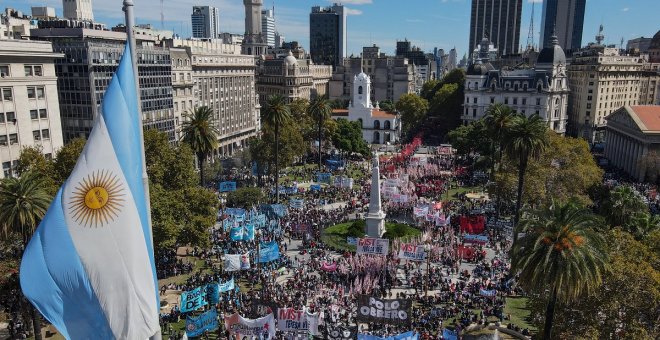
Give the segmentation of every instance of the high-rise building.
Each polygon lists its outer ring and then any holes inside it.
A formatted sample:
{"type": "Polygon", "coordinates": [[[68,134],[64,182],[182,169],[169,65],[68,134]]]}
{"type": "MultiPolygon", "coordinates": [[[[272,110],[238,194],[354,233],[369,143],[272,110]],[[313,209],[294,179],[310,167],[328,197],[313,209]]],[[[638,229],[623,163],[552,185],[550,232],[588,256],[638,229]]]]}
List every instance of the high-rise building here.
{"type": "Polygon", "coordinates": [[[557,36],[560,45],[566,53],[570,55],[574,51],[581,47],[585,10],[587,0],[544,0],[543,5],[541,31],[541,47],[550,47],[552,44],[552,38],[553,34],[557,36]]]}
{"type": "Polygon", "coordinates": [[[63,0],[63,14],[64,18],[68,19],[84,21],[94,21],[93,11],[92,6],[92,0],[63,0]]]}
{"type": "Polygon", "coordinates": [[[191,16],[192,30],[192,34],[193,38],[208,39],[217,39],[220,33],[219,22],[219,8],[208,6],[193,6],[193,12],[191,16]]]}
{"type": "Polygon", "coordinates": [[[521,22],[521,15],[523,0],[472,0],[470,31],[468,50],[474,49],[484,37],[488,38],[497,48],[499,55],[505,55],[518,53],[519,49],[519,45],[521,22]]]}
{"type": "Polygon", "coordinates": [[[262,33],[269,47],[275,47],[275,34],[276,36],[275,27],[275,21],[274,12],[273,8],[268,10],[262,10],[261,13],[262,33]]]}
{"type": "Polygon", "coordinates": [[[312,59],[315,64],[335,65],[340,65],[347,52],[347,33],[346,28],[347,14],[343,5],[335,4],[329,7],[314,6],[310,15],[310,52],[312,59]]]}
{"type": "Polygon", "coordinates": [[[275,35],[275,43],[274,47],[277,48],[281,48],[285,41],[285,36],[281,34],[278,32],[276,32],[275,35]]]}
{"type": "MultiPolygon", "coordinates": [[[[55,59],[55,70],[58,86],[63,138],[65,143],[77,137],[88,137],[92,127],[94,118],[100,113],[103,96],[112,77],[118,66],[125,47],[126,33],[95,29],[74,27],[65,27],[70,21],[48,21],[40,23],[40,28],[31,30],[32,39],[52,41],[54,52],[62,53],[65,57],[55,59]]],[[[169,49],[155,46],[156,38],[150,35],[139,35],[136,49],[140,87],[140,99],[143,123],[145,128],[154,128],[167,133],[170,140],[175,141],[176,121],[173,108],[172,87],[172,69],[169,49]]]]}
{"type": "Polygon", "coordinates": [[[268,45],[262,29],[262,12],[263,0],[244,0],[245,14],[245,33],[242,45],[242,52],[243,54],[256,56],[265,55],[268,45]]]}
{"type": "Polygon", "coordinates": [[[626,46],[626,50],[630,51],[632,50],[636,50],[641,53],[647,53],[649,49],[652,39],[652,38],[651,38],[640,37],[628,40],[626,46]]]}
{"type": "Polygon", "coordinates": [[[20,40],[0,40],[0,163],[2,167],[0,174],[0,179],[17,175],[18,160],[22,148],[32,146],[39,147],[48,159],[63,145],[58,96],[57,79],[55,73],[54,59],[63,57],[62,53],[54,53],[51,44],[47,42],[20,40]]]}

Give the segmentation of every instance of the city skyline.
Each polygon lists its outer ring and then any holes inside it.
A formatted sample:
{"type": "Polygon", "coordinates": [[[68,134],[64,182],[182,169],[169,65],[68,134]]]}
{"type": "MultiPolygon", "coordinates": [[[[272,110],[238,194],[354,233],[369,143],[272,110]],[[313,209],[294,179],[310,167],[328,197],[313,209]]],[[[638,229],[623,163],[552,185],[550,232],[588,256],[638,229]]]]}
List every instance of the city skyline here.
{"type": "MultiPolygon", "coordinates": [[[[359,55],[363,46],[378,45],[386,53],[393,54],[397,40],[407,39],[427,52],[436,47],[448,50],[456,46],[460,57],[468,51],[471,0],[436,0],[422,3],[412,2],[388,2],[381,0],[346,0],[341,2],[348,8],[348,55],[359,55]]],[[[606,43],[619,45],[622,36],[625,40],[642,36],[651,38],[659,28],[652,14],[660,12],[660,3],[650,0],[630,1],[610,0],[587,0],[582,46],[593,40],[601,23],[605,26],[606,43]]],[[[163,8],[165,19],[164,29],[172,30],[185,38],[191,35],[190,14],[194,5],[209,5],[220,8],[220,32],[244,33],[244,12],[242,0],[183,0],[177,1],[165,0],[163,8]]],[[[271,0],[264,3],[264,9],[275,7],[276,29],[290,41],[299,41],[305,48],[309,48],[309,14],[313,5],[325,6],[333,4],[332,0],[280,0],[275,2],[271,0]]],[[[95,20],[106,24],[110,27],[123,22],[123,13],[121,9],[121,1],[93,1],[95,20]]],[[[157,28],[161,28],[160,15],[161,6],[159,0],[135,0],[137,23],[150,24],[157,28]]],[[[527,41],[532,2],[535,2],[535,44],[540,43],[542,0],[524,0],[523,5],[520,44],[527,41]]],[[[31,6],[47,6],[54,7],[58,16],[62,16],[62,0],[8,0],[5,5],[29,14],[31,6]]]]}

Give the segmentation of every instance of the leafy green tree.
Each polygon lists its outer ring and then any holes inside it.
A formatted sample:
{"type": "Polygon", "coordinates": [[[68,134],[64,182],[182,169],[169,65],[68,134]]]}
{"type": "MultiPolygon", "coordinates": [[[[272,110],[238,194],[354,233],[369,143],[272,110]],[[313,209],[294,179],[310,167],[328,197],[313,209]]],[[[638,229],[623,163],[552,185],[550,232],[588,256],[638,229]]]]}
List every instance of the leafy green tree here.
{"type": "Polygon", "coordinates": [[[204,171],[205,177],[204,181],[207,183],[212,181],[217,180],[218,176],[222,174],[223,169],[222,164],[220,161],[216,161],[212,162],[206,162],[204,171]]]}
{"type": "Polygon", "coordinates": [[[359,122],[352,122],[345,119],[337,119],[337,132],[333,141],[334,146],[343,153],[350,154],[355,153],[367,156],[371,153],[368,145],[364,139],[362,133],[362,129],[359,122]]]}
{"type": "Polygon", "coordinates": [[[557,302],[572,302],[585,293],[593,293],[600,284],[608,262],[604,239],[600,233],[594,230],[599,227],[600,220],[587,209],[573,202],[561,203],[553,200],[550,204],[541,209],[533,211],[525,219],[523,223],[526,234],[512,250],[512,270],[518,274],[518,282],[528,291],[543,294],[549,290],[549,299],[546,308],[542,339],[551,339],[553,322],[557,302]]]}
{"type": "Polygon", "coordinates": [[[396,107],[394,103],[390,100],[385,100],[378,103],[380,109],[387,112],[394,112],[396,109],[396,107]]]}
{"type": "Polygon", "coordinates": [[[275,202],[279,204],[279,140],[281,127],[291,119],[291,112],[289,106],[288,106],[284,97],[280,95],[273,95],[268,98],[265,109],[262,112],[262,122],[266,123],[273,127],[274,135],[274,143],[275,149],[274,153],[275,157],[275,185],[276,197],[275,202]]]}
{"type": "Polygon", "coordinates": [[[396,104],[396,109],[401,114],[402,128],[404,134],[406,134],[422,123],[429,109],[429,104],[427,100],[415,94],[403,94],[396,104]]]}
{"type": "Polygon", "coordinates": [[[515,245],[518,235],[517,231],[520,218],[520,212],[522,204],[525,173],[530,159],[537,159],[545,149],[548,143],[546,134],[547,128],[545,122],[536,114],[531,116],[517,115],[513,121],[509,132],[506,137],[505,148],[510,157],[518,160],[518,184],[513,233],[513,244],[515,245]]]}
{"type": "Polygon", "coordinates": [[[254,206],[256,206],[260,203],[264,202],[265,197],[263,191],[259,188],[246,188],[240,188],[233,192],[230,192],[227,196],[227,207],[237,207],[246,209],[250,209],[254,206]]]}
{"type": "Polygon", "coordinates": [[[424,83],[422,87],[421,93],[421,97],[427,100],[427,101],[431,101],[437,89],[435,88],[440,84],[440,80],[434,79],[433,79],[424,83]]]}
{"type": "Polygon", "coordinates": [[[505,140],[505,137],[512,125],[515,115],[513,110],[509,106],[499,103],[490,106],[484,119],[484,122],[488,129],[488,133],[493,143],[493,155],[496,155],[496,161],[501,164],[505,140]]]}
{"type": "MultiPolygon", "coordinates": [[[[3,179],[0,183],[0,226],[2,229],[3,238],[7,238],[9,235],[16,234],[20,235],[23,242],[24,249],[49,207],[52,197],[47,191],[42,177],[38,173],[28,171],[22,173],[20,177],[12,177],[3,179]]],[[[39,315],[33,307],[31,313],[33,327],[35,335],[35,339],[41,339],[41,321],[39,315]]]]}
{"type": "Polygon", "coordinates": [[[86,143],[85,138],[75,138],[58,150],[58,151],[53,164],[54,176],[55,182],[59,188],[70,175],[86,143]]]}
{"type": "Polygon", "coordinates": [[[323,130],[324,122],[330,119],[332,111],[330,104],[326,96],[318,96],[312,100],[308,108],[309,115],[317,122],[318,134],[318,162],[319,172],[322,171],[322,142],[323,130]]]}
{"type": "Polygon", "coordinates": [[[642,197],[630,186],[624,185],[612,189],[608,198],[604,201],[602,212],[608,222],[612,227],[625,225],[630,217],[640,213],[644,213],[648,212],[648,208],[642,199],[642,197]]]}
{"type": "Polygon", "coordinates": [[[54,178],[54,165],[52,160],[47,159],[44,155],[42,146],[38,145],[22,148],[18,161],[18,171],[19,175],[26,172],[33,172],[43,179],[43,184],[47,193],[54,196],[58,189],[58,186],[54,178]]]}
{"type": "Polygon", "coordinates": [[[183,136],[183,141],[188,144],[195,153],[197,157],[200,174],[200,186],[204,186],[204,162],[219,145],[218,140],[220,133],[215,124],[215,118],[213,110],[206,106],[200,106],[190,110],[183,115],[183,119],[181,131],[183,136]]]}

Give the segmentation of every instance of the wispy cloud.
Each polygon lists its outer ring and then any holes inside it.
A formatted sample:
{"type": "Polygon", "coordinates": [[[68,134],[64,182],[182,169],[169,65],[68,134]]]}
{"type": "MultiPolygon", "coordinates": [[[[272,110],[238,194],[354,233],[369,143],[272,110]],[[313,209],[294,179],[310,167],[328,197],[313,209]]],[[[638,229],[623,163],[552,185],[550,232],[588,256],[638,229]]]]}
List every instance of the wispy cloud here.
{"type": "MultiPolygon", "coordinates": [[[[341,3],[344,4],[359,5],[372,4],[373,2],[373,0],[342,0],[341,3]]],[[[335,3],[338,1],[336,0],[327,0],[328,2],[335,3]]]]}
{"type": "Polygon", "coordinates": [[[424,22],[423,20],[419,19],[406,19],[405,21],[409,23],[420,23],[424,22]]]}
{"type": "Polygon", "coordinates": [[[346,7],[345,8],[346,14],[349,15],[361,15],[363,12],[360,10],[350,8],[346,7]]]}
{"type": "Polygon", "coordinates": [[[626,12],[630,10],[628,9],[630,8],[626,7],[621,10],[624,12],[626,12]]]}

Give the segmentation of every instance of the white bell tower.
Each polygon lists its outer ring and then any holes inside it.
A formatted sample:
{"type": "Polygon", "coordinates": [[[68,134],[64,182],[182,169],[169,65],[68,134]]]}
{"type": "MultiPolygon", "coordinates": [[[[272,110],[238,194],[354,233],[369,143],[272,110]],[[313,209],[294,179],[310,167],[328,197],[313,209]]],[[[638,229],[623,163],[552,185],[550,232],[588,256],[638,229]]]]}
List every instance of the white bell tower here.
{"type": "Polygon", "coordinates": [[[360,108],[373,108],[370,97],[370,91],[371,81],[369,76],[363,72],[362,72],[354,77],[353,85],[352,106],[360,108]]]}

